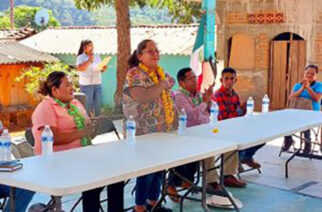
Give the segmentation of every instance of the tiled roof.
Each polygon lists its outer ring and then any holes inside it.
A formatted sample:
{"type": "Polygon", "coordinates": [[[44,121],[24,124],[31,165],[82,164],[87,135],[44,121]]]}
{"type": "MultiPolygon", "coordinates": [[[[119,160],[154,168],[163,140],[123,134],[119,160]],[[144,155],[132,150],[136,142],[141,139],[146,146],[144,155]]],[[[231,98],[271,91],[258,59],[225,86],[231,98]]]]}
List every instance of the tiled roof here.
{"type": "Polygon", "coordinates": [[[40,62],[58,62],[58,59],[53,56],[49,54],[45,53],[39,51],[26,46],[14,40],[0,40],[0,64],[14,64],[19,63],[40,62]]]}
{"type": "Polygon", "coordinates": [[[17,30],[1,29],[0,32],[0,39],[11,39],[18,40],[16,41],[22,40],[35,34],[36,34],[36,31],[33,29],[29,27],[24,27],[22,28],[17,30]]]}
{"type": "MultiPolygon", "coordinates": [[[[112,55],[117,53],[117,33],[115,27],[64,27],[62,28],[54,28],[48,29],[26,39],[20,42],[25,45],[43,52],[54,54],[77,54],[81,40],[88,39],[92,40],[94,44],[96,53],[101,54],[107,54],[112,55]]],[[[147,25],[135,26],[131,28],[131,40],[132,50],[134,50],[139,42],[145,39],[153,39],[158,45],[158,47],[163,55],[189,55],[191,54],[198,28],[198,25],[194,24],[192,25],[147,25]]]]}

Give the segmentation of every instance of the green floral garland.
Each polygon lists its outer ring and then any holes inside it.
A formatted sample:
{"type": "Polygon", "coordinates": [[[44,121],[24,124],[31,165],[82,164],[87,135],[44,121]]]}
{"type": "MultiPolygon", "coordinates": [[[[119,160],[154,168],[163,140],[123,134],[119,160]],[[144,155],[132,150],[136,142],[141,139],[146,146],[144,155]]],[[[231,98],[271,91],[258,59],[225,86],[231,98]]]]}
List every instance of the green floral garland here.
{"type": "Polygon", "coordinates": [[[190,92],[185,89],[182,88],[180,89],[183,94],[191,99],[192,103],[196,106],[198,106],[202,103],[203,99],[201,95],[200,96],[200,92],[199,94],[198,92],[196,97],[192,97],[190,93],[190,92]]]}
{"type": "MultiPolygon", "coordinates": [[[[66,108],[68,112],[69,115],[73,116],[74,121],[76,126],[78,130],[84,130],[86,127],[85,119],[83,115],[80,113],[78,108],[74,105],[69,103],[70,104],[63,103],[63,102],[57,99],[54,101],[64,108],[66,108]],[[69,105],[69,109],[67,106],[69,105]]],[[[81,146],[83,147],[87,146],[92,145],[91,140],[92,139],[88,136],[84,136],[81,140],[81,146]]]]}

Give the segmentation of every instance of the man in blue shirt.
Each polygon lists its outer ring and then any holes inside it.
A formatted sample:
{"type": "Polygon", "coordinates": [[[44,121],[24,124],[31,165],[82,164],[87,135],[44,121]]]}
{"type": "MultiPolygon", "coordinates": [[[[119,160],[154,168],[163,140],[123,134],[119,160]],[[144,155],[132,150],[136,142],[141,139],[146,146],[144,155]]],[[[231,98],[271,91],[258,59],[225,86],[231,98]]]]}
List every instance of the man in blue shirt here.
{"type": "MultiPolygon", "coordinates": [[[[321,111],[322,84],[321,82],[317,82],[318,67],[314,65],[310,65],[305,68],[304,78],[301,83],[297,83],[293,88],[292,92],[290,95],[290,100],[294,98],[298,98],[299,97],[311,100],[312,102],[312,107],[314,111],[321,111]]],[[[292,138],[292,136],[286,136],[285,139],[284,144],[283,151],[287,151],[293,143],[294,142],[292,138]]],[[[303,152],[305,154],[309,154],[311,150],[311,145],[310,143],[306,143],[303,152]]],[[[310,130],[303,131],[305,139],[310,140],[311,140],[310,135],[310,130]]]]}

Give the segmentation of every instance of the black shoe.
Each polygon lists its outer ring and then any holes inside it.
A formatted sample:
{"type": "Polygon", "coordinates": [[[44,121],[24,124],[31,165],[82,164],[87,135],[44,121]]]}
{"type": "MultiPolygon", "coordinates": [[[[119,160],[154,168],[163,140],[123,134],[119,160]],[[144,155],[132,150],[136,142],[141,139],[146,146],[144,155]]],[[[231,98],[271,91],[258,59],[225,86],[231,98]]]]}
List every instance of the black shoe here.
{"type": "MultiPolygon", "coordinates": [[[[159,206],[153,209],[153,212],[172,212],[172,209],[167,208],[162,206],[162,205],[159,206]]],[[[152,212],[152,210],[153,206],[147,203],[146,206],[147,211],[151,211],[152,212]]]]}
{"type": "Polygon", "coordinates": [[[293,139],[288,139],[286,140],[285,138],[284,143],[284,144],[282,148],[282,151],[288,151],[291,146],[293,145],[294,141],[293,139]]]}

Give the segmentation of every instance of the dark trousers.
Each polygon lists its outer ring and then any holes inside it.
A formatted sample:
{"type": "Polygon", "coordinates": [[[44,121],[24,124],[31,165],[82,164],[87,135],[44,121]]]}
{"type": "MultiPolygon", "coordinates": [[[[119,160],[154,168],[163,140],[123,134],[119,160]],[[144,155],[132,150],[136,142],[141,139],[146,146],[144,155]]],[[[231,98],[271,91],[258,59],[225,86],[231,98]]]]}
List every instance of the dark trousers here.
{"type": "Polygon", "coordinates": [[[157,172],[155,173],[154,173],[139,177],[136,180],[136,187],[135,204],[138,205],[145,205],[148,199],[149,200],[157,201],[161,192],[162,176],[162,172],[157,172]]]}
{"type": "Polygon", "coordinates": [[[104,188],[99,188],[91,190],[82,193],[82,198],[83,212],[99,212],[100,208],[100,194],[103,189],[104,188]]]}
{"type": "Polygon", "coordinates": [[[257,151],[265,145],[266,144],[260,144],[262,145],[258,145],[244,150],[242,150],[238,152],[239,156],[239,159],[242,160],[249,160],[253,159],[253,157],[257,151]]]}
{"type": "MultiPolygon", "coordinates": [[[[124,187],[124,182],[120,182],[120,183],[113,184],[108,186],[108,212],[119,212],[123,211],[124,201],[123,193],[124,187]]],[[[90,190],[82,193],[82,197],[83,211],[86,212],[99,212],[100,210],[100,194],[103,189],[104,188],[98,188],[96,189],[90,190]]]]}
{"type": "MultiPolygon", "coordinates": [[[[188,164],[177,167],[175,169],[176,172],[187,179],[188,180],[192,182],[194,182],[194,177],[199,167],[199,162],[195,162],[188,164]]],[[[169,179],[169,184],[175,186],[181,186],[182,182],[182,179],[178,177],[178,176],[171,173],[170,172],[169,179]]]]}

